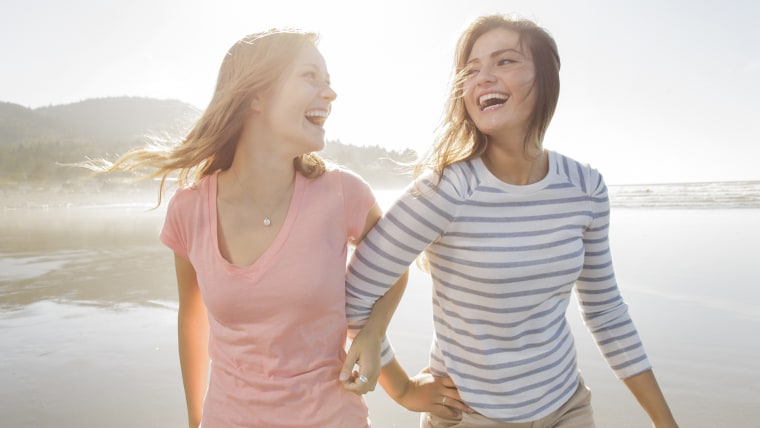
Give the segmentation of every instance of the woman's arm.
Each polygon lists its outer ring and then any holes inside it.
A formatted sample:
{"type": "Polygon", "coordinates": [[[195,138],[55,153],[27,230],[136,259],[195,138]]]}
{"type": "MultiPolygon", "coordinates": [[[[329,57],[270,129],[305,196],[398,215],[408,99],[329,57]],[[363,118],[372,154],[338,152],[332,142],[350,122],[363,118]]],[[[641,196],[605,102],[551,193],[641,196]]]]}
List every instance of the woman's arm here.
{"type": "MultiPolygon", "coordinates": [[[[381,367],[381,345],[389,324],[406,288],[408,271],[405,271],[383,297],[378,299],[372,307],[369,319],[352,341],[343,367],[341,371],[340,379],[348,390],[358,394],[362,394],[374,390],[381,367]],[[359,372],[354,372],[354,365],[359,365],[359,372]],[[367,381],[363,381],[359,376],[364,376],[367,381]]],[[[355,246],[362,240],[382,216],[382,211],[376,203],[369,211],[363,232],[359,238],[354,242],[355,246]]]]}
{"type": "Polygon", "coordinates": [[[395,357],[390,363],[383,367],[380,375],[379,382],[388,395],[395,401],[407,409],[416,412],[429,412],[443,417],[454,418],[459,416],[460,412],[472,413],[473,411],[461,399],[454,383],[450,378],[433,376],[428,367],[424,369],[411,379],[395,357]]]}
{"type": "MultiPolygon", "coordinates": [[[[383,217],[377,220],[382,212],[377,208],[374,219],[368,218],[365,236],[357,246],[348,267],[346,277],[346,312],[350,331],[360,329],[372,318],[372,323],[377,322],[378,327],[369,327],[366,331],[384,332],[391,316],[401,296],[402,289],[395,297],[389,288],[397,288],[408,272],[409,267],[428,245],[440,237],[462,206],[463,192],[454,185],[463,181],[451,176],[438,186],[427,177],[420,177],[404,191],[383,217]]],[[[389,343],[384,340],[381,362],[388,364],[394,356],[389,343]]],[[[341,373],[344,378],[350,372],[355,358],[349,358],[341,373]]],[[[377,352],[367,352],[369,358],[376,358],[377,352]]],[[[369,375],[362,372],[370,382],[375,382],[369,375]]],[[[375,339],[366,342],[378,343],[375,339]]]]}
{"type": "Polygon", "coordinates": [[[651,369],[623,380],[625,384],[648,415],[652,423],[654,428],[677,428],[678,426],[651,369]]]}
{"type": "Polygon", "coordinates": [[[673,428],[677,425],[655,378],[638,332],[628,312],[628,308],[621,295],[614,273],[609,243],[610,206],[607,188],[601,175],[597,171],[591,170],[587,183],[597,183],[592,190],[591,199],[594,218],[591,224],[586,230],[583,237],[585,252],[583,269],[576,283],[576,295],[580,303],[585,324],[592,333],[600,350],[608,364],[629,389],[649,416],[655,428],[673,428]]]}
{"type": "Polygon", "coordinates": [[[175,265],[178,287],[179,306],[178,317],[178,337],[179,355],[187,406],[189,428],[196,428],[200,425],[204,398],[207,386],[209,360],[208,351],[208,340],[209,328],[206,310],[198,285],[195,271],[190,262],[175,253],[175,265]]]}
{"type": "Polygon", "coordinates": [[[362,394],[374,390],[380,374],[382,365],[381,361],[382,343],[392,316],[400,301],[406,286],[408,272],[405,272],[386,294],[377,301],[373,307],[370,317],[365,325],[352,341],[342,370],[340,379],[343,383],[346,389],[358,394],[362,394]],[[354,364],[360,368],[357,372],[353,372],[354,364]],[[359,377],[364,375],[366,382],[359,377]]]}

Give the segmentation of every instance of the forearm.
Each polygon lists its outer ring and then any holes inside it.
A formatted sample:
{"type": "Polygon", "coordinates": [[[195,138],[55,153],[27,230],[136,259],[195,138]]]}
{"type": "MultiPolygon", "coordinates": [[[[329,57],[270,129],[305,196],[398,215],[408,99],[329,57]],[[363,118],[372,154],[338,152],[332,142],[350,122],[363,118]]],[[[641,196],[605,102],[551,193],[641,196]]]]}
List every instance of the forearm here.
{"type": "Polygon", "coordinates": [[[208,350],[208,325],[205,314],[188,314],[181,311],[178,318],[178,337],[179,357],[187,407],[189,426],[195,428],[200,425],[204,398],[207,385],[209,361],[208,350]]]}
{"type": "Polygon", "coordinates": [[[458,417],[462,412],[473,413],[472,409],[463,402],[455,385],[449,377],[434,377],[430,371],[429,367],[425,368],[411,379],[395,358],[390,363],[383,367],[378,381],[389,396],[399,404],[410,411],[419,412],[430,412],[443,417],[458,417]]]}
{"type": "Polygon", "coordinates": [[[648,415],[655,428],[671,428],[678,426],[651,369],[628,378],[624,379],[625,384],[648,415]]]}
{"type": "Polygon", "coordinates": [[[384,366],[381,370],[378,382],[391,398],[398,403],[403,405],[401,400],[409,388],[410,379],[408,375],[395,357],[391,362],[384,366]]]}
{"type": "Polygon", "coordinates": [[[384,337],[393,315],[394,314],[403,295],[407,284],[408,276],[408,269],[399,278],[383,297],[377,300],[373,306],[368,320],[362,329],[364,334],[369,334],[380,340],[384,337]]]}
{"type": "Polygon", "coordinates": [[[393,314],[403,294],[406,285],[407,273],[405,272],[388,291],[385,295],[378,299],[373,306],[368,319],[354,318],[353,329],[348,331],[348,335],[351,340],[351,346],[348,351],[341,371],[340,378],[346,388],[355,393],[360,394],[373,390],[384,361],[388,363],[388,359],[393,357],[393,352],[389,342],[385,338],[385,334],[393,314]],[[359,368],[359,372],[354,371],[357,364],[359,368]],[[356,334],[359,328],[362,329],[356,334]]]}
{"type": "Polygon", "coordinates": [[[177,277],[179,306],[178,315],[178,343],[180,364],[187,405],[189,427],[197,428],[201,421],[203,402],[207,385],[209,360],[208,351],[208,342],[209,330],[207,310],[199,288],[195,271],[191,263],[179,255],[175,253],[175,268],[177,277]]]}

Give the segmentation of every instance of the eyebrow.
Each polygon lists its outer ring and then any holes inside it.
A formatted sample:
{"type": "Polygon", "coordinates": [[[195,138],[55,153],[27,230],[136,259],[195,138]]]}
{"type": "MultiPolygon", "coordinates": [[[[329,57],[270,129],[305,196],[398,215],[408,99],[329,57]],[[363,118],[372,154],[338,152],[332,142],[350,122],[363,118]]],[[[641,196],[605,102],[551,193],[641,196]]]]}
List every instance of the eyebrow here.
{"type": "MultiPolygon", "coordinates": [[[[491,58],[497,57],[505,53],[509,52],[513,52],[518,54],[523,55],[521,51],[517,49],[513,48],[504,48],[506,49],[501,49],[493,52],[488,56],[491,58]]],[[[476,58],[475,58],[466,62],[466,66],[474,62],[480,62],[480,60],[476,58]]]]}
{"type": "MultiPolygon", "coordinates": [[[[320,66],[315,63],[307,62],[299,64],[302,67],[308,67],[321,73],[322,71],[320,66]]],[[[331,80],[329,72],[325,72],[326,81],[329,83],[331,80]]]]}

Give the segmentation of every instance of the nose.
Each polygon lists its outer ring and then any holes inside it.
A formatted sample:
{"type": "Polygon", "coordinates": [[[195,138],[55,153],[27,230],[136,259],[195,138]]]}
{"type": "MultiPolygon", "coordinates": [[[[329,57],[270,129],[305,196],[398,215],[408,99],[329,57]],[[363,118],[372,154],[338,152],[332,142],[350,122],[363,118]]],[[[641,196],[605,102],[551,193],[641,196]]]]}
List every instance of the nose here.
{"type": "Polygon", "coordinates": [[[476,84],[490,83],[495,81],[493,71],[490,65],[483,65],[478,72],[476,76],[476,84]]]}
{"type": "Polygon", "coordinates": [[[333,101],[337,98],[337,94],[327,82],[323,86],[322,93],[322,97],[327,100],[329,101],[333,101]]]}

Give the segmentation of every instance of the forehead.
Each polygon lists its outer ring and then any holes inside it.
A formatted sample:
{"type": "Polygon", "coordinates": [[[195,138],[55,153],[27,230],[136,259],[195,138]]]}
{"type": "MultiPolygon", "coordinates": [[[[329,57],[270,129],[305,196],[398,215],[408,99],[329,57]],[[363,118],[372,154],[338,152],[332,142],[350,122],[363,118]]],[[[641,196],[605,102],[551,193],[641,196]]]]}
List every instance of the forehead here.
{"type": "Polygon", "coordinates": [[[523,52],[519,33],[513,30],[505,28],[497,28],[488,31],[477,38],[474,43],[466,62],[477,61],[483,61],[495,52],[503,51],[507,50],[513,52],[517,52],[529,57],[529,52],[523,52]]]}
{"type": "Polygon", "coordinates": [[[316,47],[310,44],[304,44],[299,50],[293,61],[293,65],[297,67],[310,65],[326,71],[326,64],[324,58],[316,47]]]}

